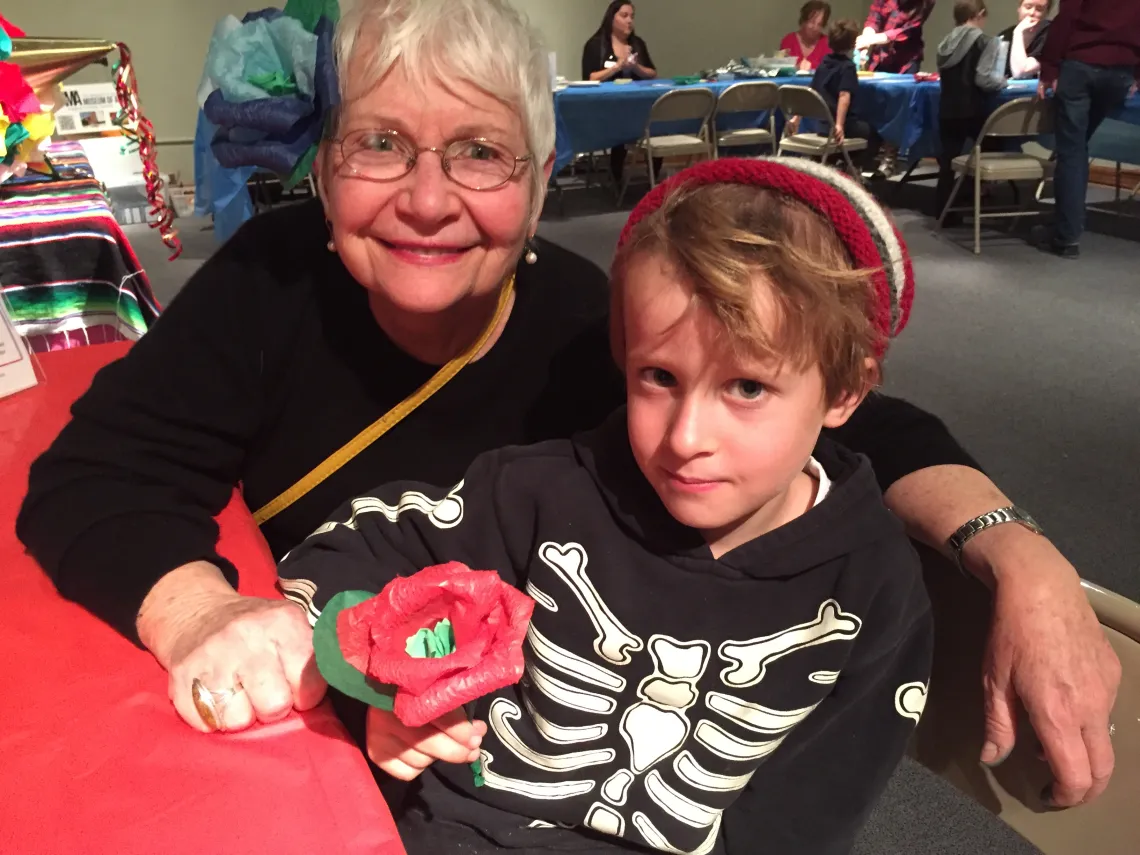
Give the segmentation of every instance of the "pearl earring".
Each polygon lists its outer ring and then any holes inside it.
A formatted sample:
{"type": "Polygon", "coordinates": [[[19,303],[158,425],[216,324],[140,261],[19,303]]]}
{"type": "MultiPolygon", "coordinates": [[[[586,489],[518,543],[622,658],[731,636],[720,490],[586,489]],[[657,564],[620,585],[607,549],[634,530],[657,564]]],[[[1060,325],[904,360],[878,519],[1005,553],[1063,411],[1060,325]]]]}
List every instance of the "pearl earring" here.
{"type": "Polygon", "coordinates": [[[336,246],[334,240],[330,239],[326,245],[328,251],[332,253],[336,253],[336,246]]]}
{"type": "Polygon", "coordinates": [[[538,256],[532,244],[528,242],[527,251],[524,258],[526,263],[529,265],[533,265],[537,262],[538,256]]]}

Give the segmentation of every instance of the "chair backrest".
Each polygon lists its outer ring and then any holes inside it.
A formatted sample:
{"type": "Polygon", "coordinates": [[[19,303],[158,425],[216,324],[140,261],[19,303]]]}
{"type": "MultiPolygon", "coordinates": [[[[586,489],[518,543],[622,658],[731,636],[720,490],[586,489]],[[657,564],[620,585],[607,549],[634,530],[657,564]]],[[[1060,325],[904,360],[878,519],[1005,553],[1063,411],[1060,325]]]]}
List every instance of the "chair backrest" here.
{"type": "Polygon", "coordinates": [[[986,121],[981,133],[982,138],[989,136],[1005,137],[1034,136],[1052,133],[1054,128],[1054,111],[1052,102],[1032,97],[1022,97],[1006,103],[993,112],[986,121]]]}
{"type": "Polygon", "coordinates": [[[1087,581],[1082,581],[1082,587],[1095,613],[1102,624],[1110,627],[1140,645],[1140,605],[1122,596],[1087,581]]]}
{"type": "Polygon", "coordinates": [[[717,100],[716,115],[734,112],[760,112],[775,109],[779,104],[779,88],[775,83],[760,81],[748,81],[734,84],[723,90],[717,100]]]}
{"type": "Polygon", "coordinates": [[[709,119],[716,105],[716,97],[713,91],[707,88],[699,87],[679,89],[665,93],[654,102],[650,111],[647,123],[647,131],[652,124],[660,122],[699,120],[703,123],[709,119]]]}
{"type": "Polygon", "coordinates": [[[779,87],[779,103],[780,109],[787,117],[796,116],[826,122],[830,126],[834,126],[834,119],[830,109],[818,92],[810,87],[795,85],[786,85],[779,87]]]}

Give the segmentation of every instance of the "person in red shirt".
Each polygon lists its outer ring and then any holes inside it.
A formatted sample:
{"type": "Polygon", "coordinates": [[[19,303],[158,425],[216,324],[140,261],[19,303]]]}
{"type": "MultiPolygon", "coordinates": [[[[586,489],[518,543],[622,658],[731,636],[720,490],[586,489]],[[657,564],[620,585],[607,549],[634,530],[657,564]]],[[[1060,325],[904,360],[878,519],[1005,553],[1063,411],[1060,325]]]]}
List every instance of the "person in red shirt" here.
{"type": "Polygon", "coordinates": [[[1088,141],[1106,117],[1121,106],[1140,80],[1140,3],[1135,0],[1063,0],[1051,26],[1040,62],[1039,98],[1052,94],[1056,105],[1055,221],[1053,231],[1039,226],[1033,234],[1040,247],[1066,258],[1079,257],[1079,241],[1084,228],[1088,175],[1088,141]]]}
{"type": "Polygon", "coordinates": [[[856,43],[856,50],[870,50],[869,69],[893,73],[913,73],[919,71],[924,55],[923,26],[934,8],[935,0],[872,0],[871,8],[865,23],[864,31],[856,43]]]}
{"type": "Polygon", "coordinates": [[[830,4],[821,0],[809,0],[801,7],[798,30],[785,35],[778,48],[788,56],[795,57],[798,61],[797,69],[801,71],[815,70],[830,52],[829,40],[823,33],[830,19],[831,9],[830,4]]]}

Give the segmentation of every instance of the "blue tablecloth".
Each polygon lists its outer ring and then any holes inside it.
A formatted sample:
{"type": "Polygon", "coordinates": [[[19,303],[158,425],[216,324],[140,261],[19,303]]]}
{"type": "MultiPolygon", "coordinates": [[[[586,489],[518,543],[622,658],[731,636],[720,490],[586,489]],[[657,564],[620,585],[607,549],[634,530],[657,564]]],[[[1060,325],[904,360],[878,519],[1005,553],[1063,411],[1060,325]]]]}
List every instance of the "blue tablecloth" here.
{"type": "MultiPolygon", "coordinates": [[[[605,83],[592,87],[571,87],[555,93],[557,136],[556,170],[565,167],[577,153],[597,151],[636,141],[642,136],[652,103],[664,93],[680,87],[668,81],[642,81],[625,84],[605,83]]],[[[899,147],[902,158],[912,161],[939,154],[939,82],[930,81],[916,82],[912,75],[877,75],[873,78],[862,78],[852,107],[855,113],[873,125],[885,140],[899,147]]],[[[1128,162],[1140,161],[1140,108],[1140,95],[1133,95],[1113,120],[1108,120],[1092,141],[1091,152],[1093,157],[1128,162]]],[[[1014,81],[994,98],[996,104],[1035,93],[1036,81],[1014,81]]],[[[757,114],[733,115],[734,127],[761,124],[765,117],[757,114]]],[[[778,85],[792,84],[805,85],[810,81],[805,75],[771,79],[778,85]]],[[[735,81],[695,84],[719,93],[735,81]]]]}

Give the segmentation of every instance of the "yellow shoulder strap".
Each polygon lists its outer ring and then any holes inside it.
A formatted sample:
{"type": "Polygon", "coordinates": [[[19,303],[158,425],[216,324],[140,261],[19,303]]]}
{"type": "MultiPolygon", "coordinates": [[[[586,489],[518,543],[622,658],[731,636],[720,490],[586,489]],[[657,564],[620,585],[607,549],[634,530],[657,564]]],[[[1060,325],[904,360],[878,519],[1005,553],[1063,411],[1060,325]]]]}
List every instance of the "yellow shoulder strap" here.
{"type": "Polygon", "coordinates": [[[501,321],[509,303],[514,287],[513,274],[501,288],[498,303],[492,319],[474,343],[464,352],[447,363],[420,388],[362,431],[285,491],[252,514],[256,523],[261,525],[292,505],[354,458],[401,421],[451,380],[484,346],[501,321]]]}

